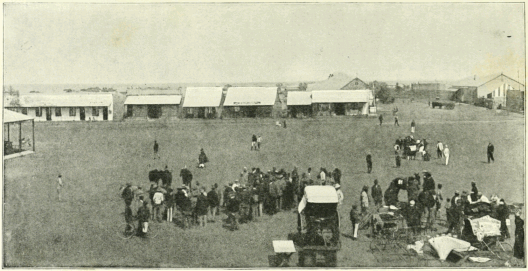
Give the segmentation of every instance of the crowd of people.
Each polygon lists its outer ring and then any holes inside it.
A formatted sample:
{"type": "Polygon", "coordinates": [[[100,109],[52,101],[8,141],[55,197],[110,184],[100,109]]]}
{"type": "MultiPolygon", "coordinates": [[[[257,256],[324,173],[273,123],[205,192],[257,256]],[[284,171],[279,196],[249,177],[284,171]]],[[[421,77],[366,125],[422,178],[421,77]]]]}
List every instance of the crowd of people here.
{"type": "MultiPolygon", "coordinates": [[[[479,191],[475,182],[471,182],[470,192],[464,190],[461,194],[458,190],[452,197],[444,199],[442,192],[442,184],[436,184],[430,172],[423,170],[423,184],[419,173],[415,173],[412,177],[394,179],[383,195],[381,188],[376,179],[371,189],[371,196],[368,195],[368,186],[363,187],[360,197],[360,211],[357,205],[353,205],[349,215],[353,227],[352,231],[353,239],[358,238],[358,230],[362,222],[372,227],[373,234],[377,234],[383,226],[383,222],[379,216],[382,209],[397,210],[403,217],[407,225],[416,235],[424,231],[437,231],[436,224],[437,218],[441,218],[446,221],[447,230],[444,234],[450,234],[456,237],[472,235],[465,222],[467,218],[479,218],[487,215],[501,222],[500,232],[502,240],[511,238],[508,227],[510,214],[512,213],[512,206],[508,205],[504,199],[494,195],[489,199],[479,191]],[[400,190],[406,190],[408,202],[399,202],[398,197],[400,190]],[[383,197],[385,205],[382,204],[383,197]]],[[[524,255],[524,222],[520,217],[520,209],[515,211],[515,240],[514,251],[523,251],[517,255],[524,255]]]]}
{"type": "Polygon", "coordinates": [[[193,187],[193,174],[186,166],[179,172],[183,185],[175,189],[172,188],[172,174],[166,166],[164,170],[152,170],[149,174],[150,188],[145,192],[141,186],[133,186],[130,182],[124,187],[121,195],[125,202],[125,218],[127,222],[133,221],[134,218],[141,219],[138,229],[150,221],[162,221],[173,222],[174,217],[178,217],[182,227],[187,228],[196,225],[203,227],[209,222],[216,222],[216,216],[222,208],[227,216],[226,226],[232,230],[238,229],[239,223],[246,223],[254,220],[264,214],[272,215],[282,211],[288,211],[297,206],[303,195],[305,187],[309,185],[330,185],[336,189],[341,205],[343,201],[343,194],[340,189],[341,172],[337,167],[331,172],[322,167],[316,175],[309,167],[306,172],[300,173],[296,167],[291,172],[287,172],[283,169],[278,170],[274,168],[265,172],[257,168],[248,169],[244,168],[236,181],[226,184],[223,191],[218,191],[218,184],[214,184],[209,191],[197,181],[193,187]]]}

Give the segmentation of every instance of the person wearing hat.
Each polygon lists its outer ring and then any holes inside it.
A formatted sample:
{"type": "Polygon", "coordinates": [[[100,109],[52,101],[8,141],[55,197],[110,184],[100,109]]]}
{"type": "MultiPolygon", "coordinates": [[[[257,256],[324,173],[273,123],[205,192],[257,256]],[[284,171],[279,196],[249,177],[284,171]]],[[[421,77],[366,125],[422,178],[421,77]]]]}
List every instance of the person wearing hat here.
{"type": "Polygon", "coordinates": [[[424,178],[423,183],[423,191],[435,190],[435,182],[431,175],[428,171],[424,170],[423,173],[424,178]]]}
{"type": "Polygon", "coordinates": [[[382,125],[383,120],[383,116],[381,113],[379,117],[378,117],[380,125],[381,127],[382,125]]]}
{"type": "Polygon", "coordinates": [[[366,157],[367,167],[367,172],[370,174],[372,171],[372,156],[370,152],[369,152],[366,157]]]}
{"type": "Polygon", "coordinates": [[[344,196],[340,188],[341,186],[339,184],[335,184],[335,186],[334,186],[336,190],[338,198],[338,205],[342,205],[344,198],[344,196]]]}
{"type": "Polygon", "coordinates": [[[449,161],[450,151],[447,144],[446,144],[444,148],[443,154],[445,158],[445,165],[447,166],[449,161]]]}
{"type": "Polygon", "coordinates": [[[209,162],[208,161],[208,159],[205,153],[203,148],[201,148],[199,156],[199,163],[198,167],[201,168],[205,168],[205,163],[209,162]]]}
{"type": "Polygon", "coordinates": [[[383,202],[383,193],[381,187],[378,183],[378,181],[376,178],[374,181],[374,184],[371,189],[371,195],[373,199],[375,206],[379,208],[380,207],[382,206],[383,202]]]}
{"type": "Polygon", "coordinates": [[[478,194],[479,192],[475,182],[471,182],[471,202],[476,202],[478,199],[478,194]]]}
{"type": "Polygon", "coordinates": [[[415,128],[416,124],[414,120],[412,120],[411,125],[411,133],[415,133],[415,128]]]}

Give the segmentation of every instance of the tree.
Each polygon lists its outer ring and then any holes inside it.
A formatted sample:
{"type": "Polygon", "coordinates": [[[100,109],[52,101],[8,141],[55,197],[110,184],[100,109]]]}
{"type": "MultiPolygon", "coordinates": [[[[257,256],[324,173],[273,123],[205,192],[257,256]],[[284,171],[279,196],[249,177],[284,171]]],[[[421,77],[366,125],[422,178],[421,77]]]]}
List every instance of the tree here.
{"type": "Polygon", "coordinates": [[[390,103],[394,102],[394,99],[393,94],[390,88],[387,87],[386,84],[384,85],[380,85],[378,90],[376,96],[382,103],[390,103]]]}
{"type": "Polygon", "coordinates": [[[302,82],[300,83],[299,84],[299,90],[305,91],[307,88],[307,83],[303,82],[302,82]]]}

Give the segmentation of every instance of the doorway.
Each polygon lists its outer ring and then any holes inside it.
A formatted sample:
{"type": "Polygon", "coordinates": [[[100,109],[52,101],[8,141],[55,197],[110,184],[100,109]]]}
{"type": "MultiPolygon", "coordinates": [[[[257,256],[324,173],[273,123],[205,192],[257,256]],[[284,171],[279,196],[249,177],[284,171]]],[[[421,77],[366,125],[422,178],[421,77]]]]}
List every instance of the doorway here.
{"type": "Polygon", "coordinates": [[[51,121],[52,120],[51,115],[51,108],[49,107],[47,108],[46,109],[46,119],[47,121],[51,121]]]}
{"type": "Polygon", "coordinates": [[[148,105],[148,113],[147,111],[148,118],[152,118],[156,119],[161,117],[162,113],[161,106],[159,105],[148,105]]]}
{"type": "Polygon", "coordinates": [[[84,107],[80,107],[80,120],[83,121],[85,120],[85,109],[84,107]]]}
{"type": "Polygon", "coordinates": [[[108,107],[103,107],[103,120],[108,120],[108,107]]]}
{"type": "Polygon", "coordinates": [[[338,115],[345,115],[346,110],[345,108],[345,104],[343,103],[336,103],[334,104],[335,108],[335,114],[338,115]]]}

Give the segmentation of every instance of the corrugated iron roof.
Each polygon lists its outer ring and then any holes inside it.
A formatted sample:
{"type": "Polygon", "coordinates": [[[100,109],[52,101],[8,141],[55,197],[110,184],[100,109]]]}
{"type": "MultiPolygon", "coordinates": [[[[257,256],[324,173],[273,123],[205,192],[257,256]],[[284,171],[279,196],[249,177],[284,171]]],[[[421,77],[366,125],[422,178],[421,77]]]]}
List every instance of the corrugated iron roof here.
{"type": "Polygon", "coordinates": [[[228,89],[225,101],[224,102],[224,106],[269,106],[274,105],[276,100],[277,94],[277,87],[232,87],[228,89]]]}
{"type": "Polygon", "coordinates": [[[287,105],[311,105],[312,103],[312,96],[311,98],[312,93],[311,92],[303,91],[289,91],[287,95],[287,105]]]}
{"type": "Polygon", "coordinates": [[[10,110],[4,109],[3,112],[3,119],[4,123],[12,123],[17,122],[31,120],[35,118],[31,117],[30,117],[26,115],[15,112],[10,110]]]}
{"type": "MultiPolygon", "coordinates": [[[[113,98],[112,94],[101,94],[62,94],[58,95],[52,94],[39,94],[21,95],[18,99],[18,104],[22,107],[81,107],[85,106],[87,107],[110,106],[113,102],[113,98]]],[[[11,104],[7,104],[4,106],[8,107],[12,106],[11,104]]],[[[14,96],[12,99],[16,99],[14,96]]]]}
{"type": "Polygon", "coordinates": [[[222,96],[222,87],[188,87],[186,90],[185,99],[184,97],[183,107],[217,107],[220,105],[222,96]]]}
{"type": "Polygon", "coordinates": [[[181,95],[144,95],[140,96],[127,96],[127,97],[124,103],[126,105],[179,105],[181,101],[181,95]]]}
{"type": "Polygon", "coordinates": [[[364,102],[369,102],[371,94],[371,90],[327,90],[323,91],[312,91],[312,103],[343,103],[364,102]]]}

